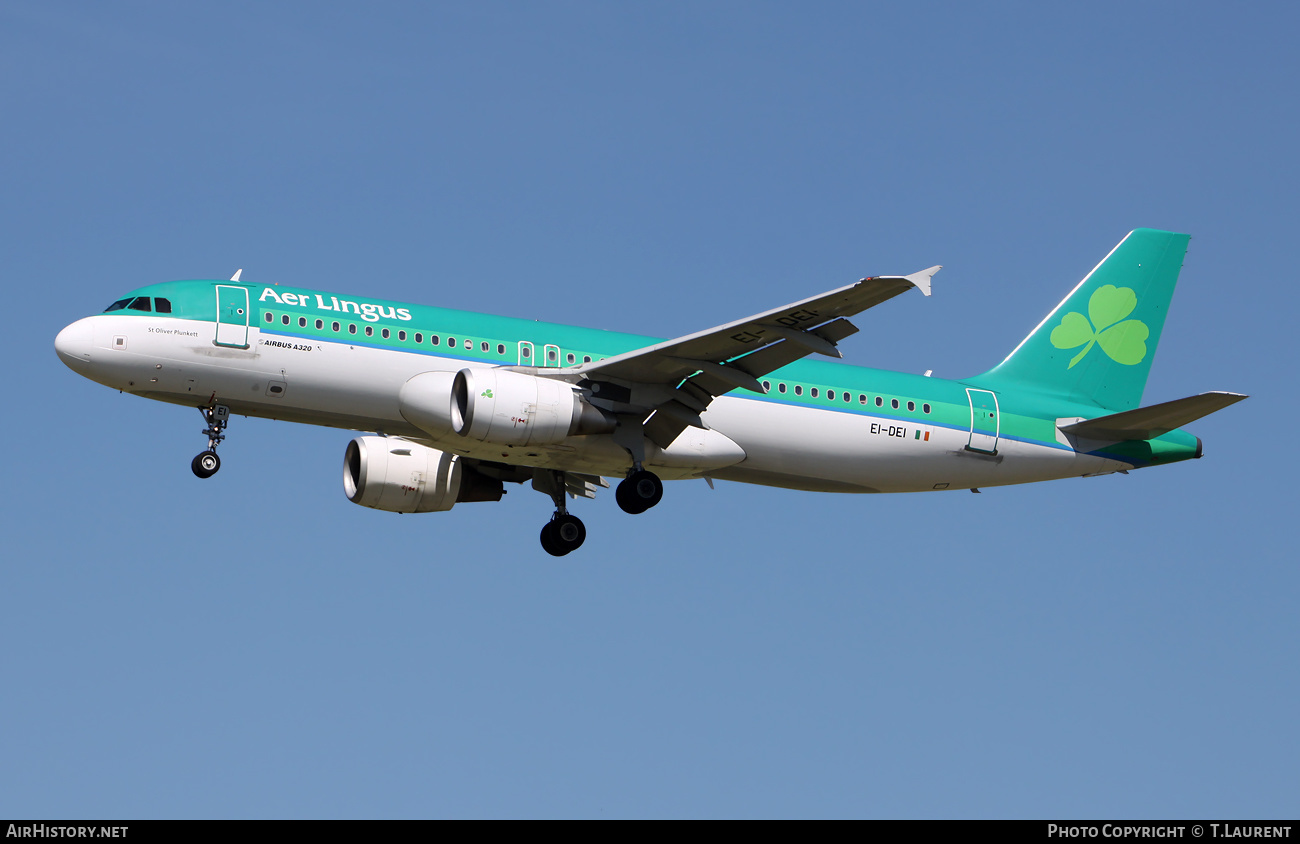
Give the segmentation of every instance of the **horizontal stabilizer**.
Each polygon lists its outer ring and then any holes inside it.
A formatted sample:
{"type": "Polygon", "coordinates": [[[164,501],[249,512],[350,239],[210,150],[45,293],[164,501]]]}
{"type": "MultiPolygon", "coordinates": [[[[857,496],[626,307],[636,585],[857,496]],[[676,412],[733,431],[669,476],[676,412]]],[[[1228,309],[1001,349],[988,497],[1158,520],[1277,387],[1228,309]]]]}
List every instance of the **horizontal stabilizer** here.
{"type": "Polygon", "coordinates": [[[1247,398],[1246,395],[1224,392],[1208,392],[1202,394],[1127,411],[1063,426],[1059,429],[1066,434],[1101,441],[1140,441],[1155,438],[1247,398]]]}

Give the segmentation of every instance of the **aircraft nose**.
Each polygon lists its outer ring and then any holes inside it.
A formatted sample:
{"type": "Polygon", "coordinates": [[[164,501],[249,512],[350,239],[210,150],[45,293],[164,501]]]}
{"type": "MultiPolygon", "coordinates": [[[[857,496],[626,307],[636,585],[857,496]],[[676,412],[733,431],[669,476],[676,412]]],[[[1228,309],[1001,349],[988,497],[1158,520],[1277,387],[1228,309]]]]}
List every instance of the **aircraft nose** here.
{"type": "Polygon", "coordinates": [[[83,318],[69,325],[59,332],[55,339],[55,349],[59,357],[65,364],[75,369],[79,365],[83,366],[90,363],[93,343],[93,329],[90,318],[83,318]]]}

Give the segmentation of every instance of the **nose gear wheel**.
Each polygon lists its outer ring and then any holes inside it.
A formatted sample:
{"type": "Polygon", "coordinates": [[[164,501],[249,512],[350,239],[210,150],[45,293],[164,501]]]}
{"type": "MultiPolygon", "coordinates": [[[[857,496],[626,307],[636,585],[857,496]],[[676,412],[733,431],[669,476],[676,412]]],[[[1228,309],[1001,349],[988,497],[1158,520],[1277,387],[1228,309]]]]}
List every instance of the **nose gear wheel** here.
{"type": "Polygon", "coordinates": [[[208,478],[215,474],[220,468],[220,459],[215,451],[205,451],[196,456],[192,461],[191,466],[193,473],[200,478],[208,478]]]}
{"type": "Polygon", "coordinates": [[[221,464],[216,449],[220,442],[225,439],[224,431],[228,424],[229,408],[223,405],[217,405],[210,407],[199,408],[208,426],[200,432],[208,437],[208,449],[198,455],[192,460],[191,469],[196,476],[203,479],[209,478],[219,470],[221,464]]]}

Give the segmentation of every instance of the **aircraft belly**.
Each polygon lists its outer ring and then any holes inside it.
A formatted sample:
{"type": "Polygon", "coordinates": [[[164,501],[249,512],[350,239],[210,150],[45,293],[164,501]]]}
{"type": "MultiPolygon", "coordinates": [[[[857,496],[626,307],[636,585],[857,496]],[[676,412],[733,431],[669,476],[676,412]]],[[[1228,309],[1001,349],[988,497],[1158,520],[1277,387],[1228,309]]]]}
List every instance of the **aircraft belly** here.
{"type": "MultiPolygon", "coordinates": [[[[479,443],[453,433],[435,437],[424,433],[418,438],[435,447],[480,460],[579,472],[617,478],[625,476],[631,467],[630,455],[608,435],[572,436],[561,443],[546,445],[513,446],[479,443]]],[[[719,433],[699,431],[693,438],[687,431],[665,451],[647,442],[645,466],[665,480],[697,478],[743,460],[745,455],[738,445],[719,433]]]]}
{"type": "Polygon", "coordinates": [[[1062,478],[1126,468],[1126,464],[1056,448],[1004,438],[999,442],[997,456],[968,451],[969,431],[882,417],[725,397],[715,402],[704,416],[706,423],[733,438],[748,454],[743,463],[716,476],[766,484],[825,491],[900,492],[992,486],[1062,478]]]}

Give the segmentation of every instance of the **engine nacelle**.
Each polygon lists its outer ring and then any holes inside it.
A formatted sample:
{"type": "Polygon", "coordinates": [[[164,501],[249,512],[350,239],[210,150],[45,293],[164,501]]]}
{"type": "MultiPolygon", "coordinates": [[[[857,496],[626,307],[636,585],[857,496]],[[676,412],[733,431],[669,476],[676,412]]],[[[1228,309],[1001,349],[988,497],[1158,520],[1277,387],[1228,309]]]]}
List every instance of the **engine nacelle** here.
{"type": "Polygon", "coordinates": [[[486,477],[462,465],[459,456],[397,438],[359,437],[349,442],[345,455],[343,479],[345,493],[352,502],[375,509],[404,513],[446,511],[458,502],[471,501],[500,500],[504,492],[501,481],[486,477]]]}
{"type": "Polygon", "coordinates": [[[583,401],[581,394],[566,382],[497,368],[465,368],[456,373],[430,372],[415,376],[403,386],[399,399],[400,412],[408,421],[435,436],[443,436],[452,432],[476,441],[505,445],[536,445],[557,443],[572,435],[612,432],[617,423],[612,417],[583,401]]]}
{"type": "Polygon", "coordinates": [[[466,369],[458,372],[453,384],[451,402],[452,429],[457,433],[477,441],[514,445],[550,444],[562,441],[570,435],[580,415],[580,396],[566,383],[498,369],[466,369]]]}

